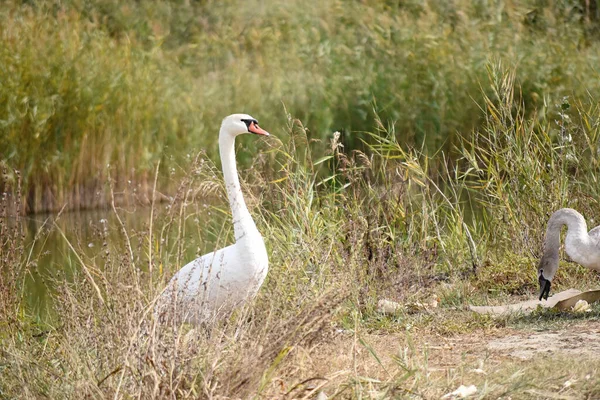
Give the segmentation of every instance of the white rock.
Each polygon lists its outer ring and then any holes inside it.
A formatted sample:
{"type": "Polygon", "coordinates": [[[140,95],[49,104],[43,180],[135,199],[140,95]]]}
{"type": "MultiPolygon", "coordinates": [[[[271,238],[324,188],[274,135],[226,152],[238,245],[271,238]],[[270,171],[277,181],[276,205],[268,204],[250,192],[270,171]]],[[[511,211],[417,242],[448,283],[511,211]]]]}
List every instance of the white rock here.
{"type": "Polygon", "coordinates": [[[320,391],[316,397],[316,399],[314,400],[327,400],[328,398],[328,397],[324,391],[320,391]]]}
{"type": "Polygon", "coordinates": [[[586,312],[592,312],[591,307],[587,301],[582,299],[577,301],[575,305],[573,307],[573,312],[579,313],[586,312]]]}
{"type": "Polygon", "coordinates": [[[394,314],[403,307],[402,306],[402,305],[396,302],[390,300],[384,299],[379,299],[378,304],[377,311],[380,313],[390,315],[390,314],[394,314]]]}
{"type": "Polygon", "coordinates": [[[471,396],[477,392],[477,389],[475,385],[466,386],[462,385],[455,390],[455,391],[442,396],[442,399],[463,399],[468,397],[471,396]]]}
{"type": "Polygon", "coordinates": [[[566,381],[565,381],[563,385],[564,388],[567,388],[571,386],[578,381],[575,379],[570,379],[566,381]]]}

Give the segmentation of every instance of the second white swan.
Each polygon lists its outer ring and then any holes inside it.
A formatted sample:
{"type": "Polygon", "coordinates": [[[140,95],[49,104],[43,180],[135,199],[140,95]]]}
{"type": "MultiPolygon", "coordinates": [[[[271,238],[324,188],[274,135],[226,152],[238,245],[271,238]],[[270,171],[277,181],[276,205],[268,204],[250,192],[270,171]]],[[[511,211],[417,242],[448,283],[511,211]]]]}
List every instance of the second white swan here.
{"type": "Polygon", "coordinates": [[[269,136],[268,132],[260,128],[256,119],[246,114],[233,114],[223,119],[219,135],[219,148],[225,185],[232,213],[235,239],[234,244],[202,256],[184,266],[174,275],[157,301],[155,308],[155,316],[162,317],[165,313],[170,317],[193,323],[204,322],[221,312],[227,312],[256,295],[268,272],[268,257],[264,242],[246,206],[241,189],[236,167],[234,143],[237,135],[249,133],[265,136],[269,136]]]}
{"type": "Polygon", "coordinates": [[[573,209],[567,208],[563,208],[553,213],[548,222],[546,234],[544,242],[543,254],[538,267],[538,279],[540,287],[539,300],[547,299],[551,288],[551,283],[558,268],[559,264],[560,232],[563,225],[567,226],[567,232],[565,240],[565,250],[569,257],[574,261],[585,267],[600,271],[600,225],[587,232],[587,225],[584,218],[580,213],[573,209]]]}

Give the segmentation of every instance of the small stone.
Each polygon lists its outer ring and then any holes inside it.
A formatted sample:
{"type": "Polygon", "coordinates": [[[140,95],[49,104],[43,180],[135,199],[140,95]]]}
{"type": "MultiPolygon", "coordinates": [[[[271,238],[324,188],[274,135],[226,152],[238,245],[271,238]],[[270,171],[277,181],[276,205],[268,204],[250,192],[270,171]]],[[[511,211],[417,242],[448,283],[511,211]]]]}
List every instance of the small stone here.
{"type": "Polygon", "coordinates": [[[467,386],[461,385],[453,392],[447,394],[442,397],[442,399],[463,399],[473,395],[477,392],[477,389],[475,385],[474,385],[467,386]]]}
{"type": "Polygon", "coordinates": [[[315,399],[316,400],[327,400],[328,398],[328,397],[324,391],[320,391],[317,395],[315,399]]]}
{"type": "Polygon", "coordinates": [[[402,308],[402,305],[396,302],[390,300],[384,299],[380,299],[378,302],[377,312],[388,315],[396,314],[395,313],[402,308]]]}
{"type": "Polygon", "coordinates": [[[577,313],[588,312],[592,312],[591,307],[587,301],[582,299],[577,301],[572,310],[577,313]]]}

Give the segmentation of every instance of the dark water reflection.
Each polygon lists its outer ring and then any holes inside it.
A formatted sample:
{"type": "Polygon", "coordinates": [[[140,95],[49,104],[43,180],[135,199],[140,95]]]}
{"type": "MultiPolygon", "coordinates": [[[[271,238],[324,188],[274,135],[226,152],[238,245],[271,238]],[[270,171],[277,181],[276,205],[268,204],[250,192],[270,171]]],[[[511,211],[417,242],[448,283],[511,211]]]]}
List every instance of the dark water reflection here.
{"type": "MultiPolygon", "coordinates": [[[[148,233],[150,224],[150,208],[137,208],[132,210],[118,209],[118,216],[110,209],[72,212],[60,214],[41,214],[25,217],[23,221],[25,232],[25,272],[22,283],[23,297],[28,310],[31,314],[44,318],[52,314],[52,294],[58,281],[72,278],[73,272],[82,269],[79,257],[96,268],[103,269],[106,265],[104,255],[108,249],[113,252],[119,248],[124,255],[126,247],[126,242],[121,225],[120,218],[131,243],[132,250],[140,268],[147,268],[148,233]]],[[[153,235],[153,249],[163,248],[165,252],[176,252],[176,248],[182,250],[181,261],[179,267],[227,240],[230,232],[228,215],[213,206],[203,205],[188,207],[177,221],[171,221],[170,228],[182,231],[182,243],[177,243],[177,235],[161,235],[165,230],[168,208],[164,205],[154,210],[153,235]]],[[[171,264],[164,272],[169,274],[178,267],[171,264]]]]}

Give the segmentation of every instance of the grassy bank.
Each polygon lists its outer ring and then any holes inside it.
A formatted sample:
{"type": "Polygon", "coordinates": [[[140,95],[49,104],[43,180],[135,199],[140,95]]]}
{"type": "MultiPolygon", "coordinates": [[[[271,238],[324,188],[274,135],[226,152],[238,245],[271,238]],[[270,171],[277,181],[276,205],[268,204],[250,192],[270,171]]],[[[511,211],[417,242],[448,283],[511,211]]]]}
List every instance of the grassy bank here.
{"type": "MultiPolygon", "coordinates": [[[[259,149],[251,168],[242,170],[246,197],[269,250],[271,271],[255,302],[207,332],[180,325],[157,331],[148,309],[172,273],[189,260],[187,253],[201,254],[228,243],[232,236],[230,220],[210,216],[227,212],[221,180],[215,174],[216,166],[202,153],[181,168],[189,173],[177,181],[176,194],[166,208],[154,210],[150,225],[142,229],[124,229],[117,220],[98,223],[99,240],[111,233],[121,235],[119,240],[106,240],[96,253],[78,250],[86,243],[71,242],[74,268],[45,277],[53,288],[54,315],[42,320],[25,307],[22,278],[36,268],[37,257],[23,242],[19,224],[8,230],[4,210],[2,216],[0,339],[0,395],[7,398],[133,398],[310,397],[322,390],[339,398],[438,398],[462,384],[476,384],[479,398],[542,398],[552,391],[589,399],[597,396],[596,361],[581,354],[567,358],[553,354],[527,361],[500,358],[486,350],[488,340],[501,334],[547,330],[558,325],[575,326],[573,320],[595,325],[600,311],[577,315],[539,312],[528,318],[513,316],[495,320],[466,311],[469,303],[491,304],[533,297],[536,292],[535,264],[539,256],[545,223],[551,212],[565,205],[581,210],[589,221],[598,221],[598,142],[600,109],[572,100],[560,100],[550,112],[563,116],[553,121],[526,109],[512,71],[490,65],[490,95],[483,94],[482,126],[469,137],[457,138],[453,162],[439,162],[446,153],[430,156],[399,142],[394,126],[377,119],[365,153],[344,148],[338,139],[310,144],[309,133],[301,121],[288,117],[284,137],[254,142],[259,149]],[[403,307],[391,316],[377,312],[377,301],[384,298],[399,302],[403,307]],[[208,208],[199,198],[208,193],[222,199],[208,208]],[[189,238],[215,236],[210,248],[189,238]],[[198,221],[192,231],[185,227],[188,220],[198,221]]],[[[598,276],[571,263],[562,262],[553,290],[594,287],[598,276]]]]}
{"type": "MultiPolygon", "coordinates": [[[[550,122],[559,117],[556,105],[564,95],[586,108],[599,97],[597,9],[576,1],[471,2],[459,0],[442,6],[436,1],[386,2],[296,1],[278,2],[190,1],[45,1],[33,2],[6,1],[0,12],[0,105],[0,163],[23,174],[23,206],[28,211],[98,207],[111,201],[106,183],[111,176],[116,193],[138,188],[132,200],[147,201],[156,162],[163,164],[159,187],[166,194],[174,191],[170,177],[184,175],[178,166],[202,148],[213,158],[216,154],[216,132],[222,116],[239,111],[251,113],[277,134],[283,129],[280,119],[285,110],[303,121],[311,138],[328,139],[333,131],[340,130],[345,148],[366,150],[361,140],[372,140],[361,132],[373,132],[375,115],[393,130],[398,142],[414,146],[431,155],[442,149],[454,160],[456,144],[486,124],[481,112],[487,94],[495,102],[485,66],[492,60],[503,60],[506,66],[515,68],[521,102],[528,112],[550,122]]],[[[240,157],[243,165],[250,165],[254,143],[245,143],[251,150],[240,157]]]]}

